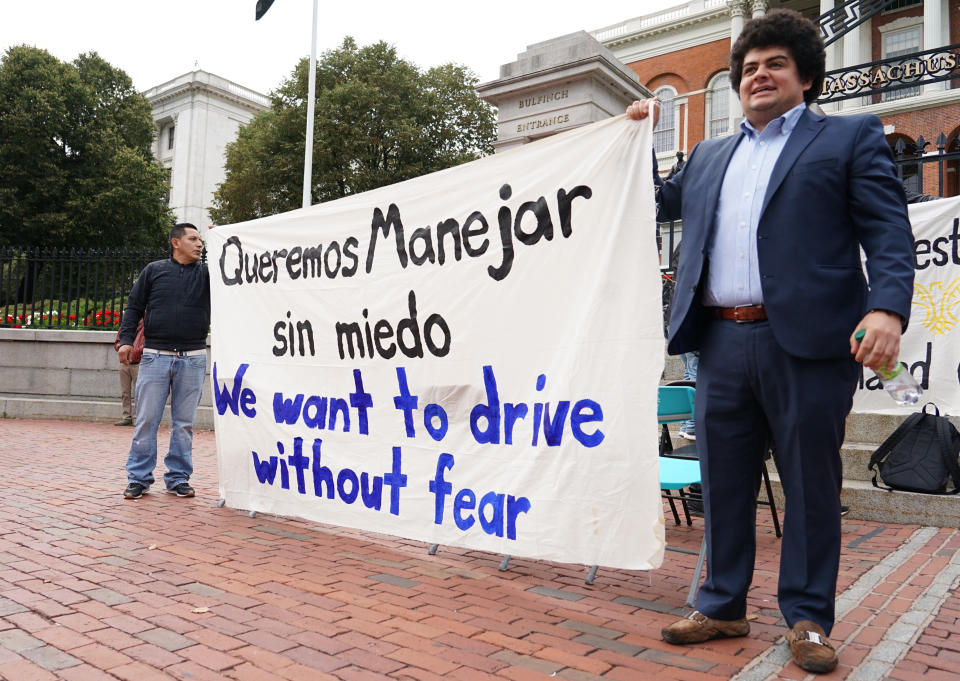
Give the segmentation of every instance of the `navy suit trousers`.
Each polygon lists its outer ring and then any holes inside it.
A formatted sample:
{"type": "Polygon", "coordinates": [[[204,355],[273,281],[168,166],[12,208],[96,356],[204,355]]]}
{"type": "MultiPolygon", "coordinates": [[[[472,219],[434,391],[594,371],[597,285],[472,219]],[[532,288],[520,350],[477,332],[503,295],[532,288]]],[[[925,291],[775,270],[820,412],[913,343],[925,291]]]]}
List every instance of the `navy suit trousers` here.
{"type": "Polygon", "coordinates": [[[803,619],[819,623],[829,635],[834,622],[835,596],[841,543],[840,520],[840,495],[842,472],[840,449],[860,369],[852,358],[810,360],[788,355],[776,341],[767,321],[741,324],[734,321],[712,320],[703,329],[696,395],[697,445],[702,471],[706,517],[707,577],[697,596],[697,609],[709,617],[728,620],[745,617],[747,593],[752,580],[756,546],[756,502],[764,456],[772,440],[777,446],[777,463],[786,498],[778,589],[778,603],[789,627],[803,619]]]}

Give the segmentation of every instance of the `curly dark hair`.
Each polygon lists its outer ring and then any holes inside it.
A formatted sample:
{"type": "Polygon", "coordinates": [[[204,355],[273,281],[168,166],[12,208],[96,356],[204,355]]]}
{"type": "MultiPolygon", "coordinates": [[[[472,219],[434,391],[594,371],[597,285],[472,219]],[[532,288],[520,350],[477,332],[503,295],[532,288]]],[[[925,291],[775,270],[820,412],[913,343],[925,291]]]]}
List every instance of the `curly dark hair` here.
{"type": "Polygon", "coordinates": [[[749,50],[760,48],[781,47],[787,49],[797,66],[798,74],[801,80],[811,79],[812,85],[804,94],[804,99],[807,104],[813,103],[821,93],[825,74],[825,54],[823,42],[816,24],[796,11],[784,9],[775,9],[746,23],[740,35],[735,42],[730,55],[730,80],[733,91],[739,92],[744,59],[749,50]]]}

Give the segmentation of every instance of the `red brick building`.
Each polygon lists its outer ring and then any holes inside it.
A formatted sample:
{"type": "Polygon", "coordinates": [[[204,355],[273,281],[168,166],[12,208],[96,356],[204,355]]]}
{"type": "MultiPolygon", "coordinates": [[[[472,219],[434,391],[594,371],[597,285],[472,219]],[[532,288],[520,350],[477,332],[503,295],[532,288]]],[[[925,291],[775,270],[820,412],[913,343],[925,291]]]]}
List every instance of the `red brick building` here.
{"type": "MultiPolygon", "coordinates": [[[[791,8],[813,19],[843,4],[842,0],[690,0],[666,10],[630,19],[591,33],[639,76],[640,80],[664,102],[654,141],[662,171],[675,163],[677,151],[686,154],[702,139],[736,132],[743,115],[736,97],[730,89],[728,69],[729,48],[746,21],[773,8],[791,8]]],[[[889,7],[848,32],[827,48],[827,71],[858,66],[879,85],[899,75],[901,83],[912,82],[921,69],[922,58],[905,59],[899,68],[881,61],[936,48],[938,75],[960,75],[960,56],[944,48],[960,42],[960,4],[946,0],[896,0],[889,7]]],[[[865,94],[840,101],[822,101],[822,109],[829,115],[870,112],[880,116],[892,148],[902,139],[908,156],[914,157],[918,138],[931,143],[922,150],[927,157],[937,156],[937,140],[942,132],[946,152],[960,150],[960,81],[946,80],[875,94],[865,94]]],[[[938,163],[909,163],[901,166],[907,186],[931,194],[940,194],[938,163]]],[[[943,164],[943,196],[960,194],[956,160],[943,164]]],[[[839,91],[843,81],[833,82],[829,76],[825,84],[839,91]]],[[[838,80],[848,75],[836,74],[838,80]]]]}

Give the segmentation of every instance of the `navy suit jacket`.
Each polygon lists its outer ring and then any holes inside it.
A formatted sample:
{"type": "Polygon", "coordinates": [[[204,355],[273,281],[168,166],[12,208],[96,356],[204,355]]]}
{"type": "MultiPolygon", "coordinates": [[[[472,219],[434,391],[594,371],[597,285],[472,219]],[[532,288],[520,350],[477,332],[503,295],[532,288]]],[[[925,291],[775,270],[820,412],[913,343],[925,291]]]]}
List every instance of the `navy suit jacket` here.
{"type": "MultiPolygon", "coordinates": [[[[903,191],[879,118],[869,115],[824,117],[805,109],[774,167],[765,195],[757,233],[757,252],[763,300],[775,338],[788,353],[802,358],[819,359],[849,357],[849,337],[867,310],[880,309],[896,312],[908,321],[913,291],[913,240],[903,191]],[[867,255],[866,266],[869,288],[861,264],[860,247],[867,255]]],[[[724,138],[703,141],[694,148],[681,172],[661,185],[657,193],[658,220],[683,219],[683,235],[669,331],[668,350],[672,355],[698,349],[702,330],[707,318],[700,301],[721,186],[731,156],[743,137],[743,133],[724,138]]]]}

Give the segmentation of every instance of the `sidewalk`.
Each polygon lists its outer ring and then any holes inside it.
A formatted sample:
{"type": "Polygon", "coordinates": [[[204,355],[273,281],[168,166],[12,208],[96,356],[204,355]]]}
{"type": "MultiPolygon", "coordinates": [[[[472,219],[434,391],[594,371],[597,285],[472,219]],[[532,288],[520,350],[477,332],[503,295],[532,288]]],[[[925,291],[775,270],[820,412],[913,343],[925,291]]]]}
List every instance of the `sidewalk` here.
{"type": "MultiPolygon", "coordinates": [[[[749,637],[678,648],[659,641],[660,627],[688,611],[682,606],[696,556],[667,552],[663,567],[650,573],[600,568],[594,586],[585,585],[586,567],[513,558],[507,572],[498,571],[500,555],[444,548],[431,557],[423,543],[306,522],[219,508],[214,433],[200,430],[195,436],[196,499],[178,499],[155,488],[138,501],[123,501],[124,463],[132,429],[92,423],[0,419],[0,678],[11,681],[125,679],[346,680],[480,681],[697,679],[814,679],[790,662],[775,598],[779,546],[766,508],[759,513],[757,566],[748,611],[753,629],[749,637]]],[[[838,589],[838,621],[831,638],[839,646],[840,666],[828,679],[935,681],[956,679],[960,661],[960,531],[843,519],[844,545],[838,589]]],[[[676,528],[668,518],[667,542],[697,550],[703,523],[676,528]]]]}

